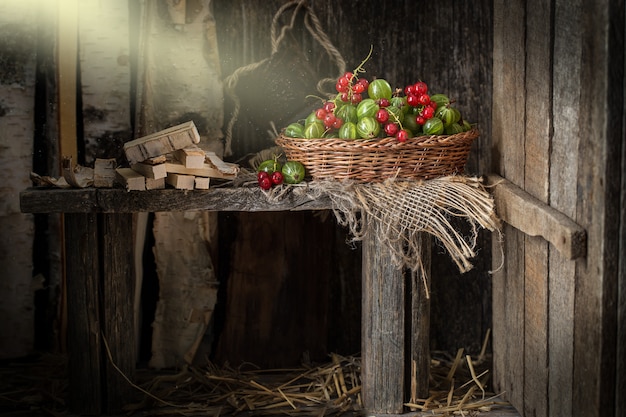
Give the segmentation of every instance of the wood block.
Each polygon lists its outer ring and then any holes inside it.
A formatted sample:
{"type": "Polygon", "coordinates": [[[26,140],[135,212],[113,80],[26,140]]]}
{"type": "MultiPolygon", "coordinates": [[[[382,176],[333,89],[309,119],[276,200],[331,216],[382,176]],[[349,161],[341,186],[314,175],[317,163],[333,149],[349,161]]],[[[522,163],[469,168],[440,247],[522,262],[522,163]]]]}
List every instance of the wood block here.
{"type": "Polygon", "coordinates": [[[136,164],[131,165],[131,168],[135,171],[141,174],[147,178],[155,179],[166,178],[167,174],[166,168],[164,163],[154,165],[141,162],[136,164]]]}
{"type": "Polygon", "coordinates": [[[146,178],[145,181],[146,186],[146,190],[164,189],[165,187],[165,178],[154,179],[150,178],[146,178]]]}
{"type": "Polygon", "coordinates": [[[202,168],[186,168],[184,165],[177,161],[170,161],[165,164],[168,175],[172,173],[195,176],[228,179],[232,179],[236,177],[236,174],[223,173],[216,168],[212,165],[204,163],[202,168]]]}
{"type": "Polygon", "coordinates": [[[156,157],[167,154],[194,144],[199,143],[200,137],[193,120],[131,141],[125,143],[123,147],[128,161],[132,165],[150,158],[156,157]]]}
{"type": "Polygon", "coordinates": [[[174,173],[168,173],[166,180],[167,183],[171,185],[175,188],[178,189],[193,190],[195,185],[195,177],[192,175],[186,175],[174,173]]]}
{"type": "Polygon", "coordinates": [[[188,147],[174,151],[174,157],[179,161],[187,168],[202,168],[204,164],[205,160],[205,152],[200,148],[196,146],[188,146],[188,147]]]}
{"type": "Polygon", "coordinates": [[[116,168],[116,182],[122,185],[128,191],[141,191],[145,190],[145,177],[130,168],[116,168]]]}
{"type": "Polygon", "coordinates": [[[115,158],[109,159],[102,159],[96,158],[94,164],[94,177],[93,181],[94,187],[99,188],[110,188],[114,186],[116,173],[115,171],[117,163],[115,158]]]}
{"type": "Polygon", "coordinates": [[[195,177],[195,189],[201,189],[206,190],[210,188],[210,178],[208,177],[195,177]]]}

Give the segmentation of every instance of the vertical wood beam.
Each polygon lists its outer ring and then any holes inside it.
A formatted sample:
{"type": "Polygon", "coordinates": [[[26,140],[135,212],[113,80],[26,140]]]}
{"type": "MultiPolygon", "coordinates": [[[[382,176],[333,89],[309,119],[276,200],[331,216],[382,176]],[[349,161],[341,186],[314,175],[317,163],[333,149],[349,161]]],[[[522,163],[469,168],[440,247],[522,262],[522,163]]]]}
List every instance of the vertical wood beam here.
{"type": "Polygon", "coordinates": [[[69,261],[66,268],[67,290],[67,308],[69,319],[68,324],[68,355],[70,402],[71,411],[80,414],[100,414],[102,407],[102,390],[101,353],[99,291],[100,270],[99,259],[99,246],[97,217],[95,213],[64,214],[65,236],[65,250],[69,261]]]}
{"type": "MultiPolygon", "coordinates": [[[[395,267],[391,259],[390,248],[380,245],[374,232],[375,226],[369,225],[370,229],[364,238],[362,246],[362,347],[362,389],[364,406],[368,413],[398,414],[402,412],[404,400],[404,366],[405,362],[404,325],[405,287],[403,271],[395,267]]],[[[363,222],[371,222],[375,220],[365,218],[363,222]]]]}
{"type": "MultiPolygon", "coordinates": [[[[77,77],[78,31],[78,0],[58,0],[58,41],[57,45],[58,85],[59,131],[60,144],[59,144],[60,157],[71,157],[73,162],[77,163],[77,116],[76,112],[77,102],[77,77]]],[[[58,172],[62,173],[61,165],[58,172]]]]}
{"type": "Polygon", "coordinates": [[[133,241],[129,234],[133,226],[133,213],[117,213],[115,214],[101,214],[102,224],[102,259],[107,260],[103,263],[102,302],[102,329],[106,344],[104,345],[103,360],[107,364],[103,368],[105,372],[106,401],[105,408],[108,413],[118,413],[122,411],[122,406],[130,402],[134,391],[124,377],[129,378],[132,382],[135,372],[136,346],[134,324],[134,270],[133,241]]]}

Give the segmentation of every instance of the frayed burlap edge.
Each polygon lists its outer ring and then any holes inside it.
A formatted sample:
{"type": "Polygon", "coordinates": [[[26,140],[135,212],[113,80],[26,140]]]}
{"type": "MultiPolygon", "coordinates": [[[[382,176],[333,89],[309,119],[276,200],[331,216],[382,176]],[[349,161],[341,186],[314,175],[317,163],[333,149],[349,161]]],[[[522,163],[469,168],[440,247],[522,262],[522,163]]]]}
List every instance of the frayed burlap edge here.
{"type": "Polygon", "coordinates": [[[308,186],[315,194],[327,195],[333,203],[333,211],[339,224],[348,228],[352,239],[359,242],[369,233],[373,234],[379,243],[391,249],[393,261],[398,268],[406,267],[415,272],[423,270],[420,254],[421,239],[417,238],[423,231],[437,238],[449,254],[461,272],[466,272],[472,269],[471,259],[476,256],[477,235],[480,229],[492,231],[500,231],[500,222],[496,215],[493,197],[487,192],[480,178],[461,176],[448,176],[425,181],[408,181],[391,179],[384,182],[363,184],[351,182],[325,181],[312,181],[308,186]],[[470,225],[470,235],[466,236],[457,231],[452,218],[462,218],[470,225]],[[363,220],[371,218],[376,221],[363,220]]]}

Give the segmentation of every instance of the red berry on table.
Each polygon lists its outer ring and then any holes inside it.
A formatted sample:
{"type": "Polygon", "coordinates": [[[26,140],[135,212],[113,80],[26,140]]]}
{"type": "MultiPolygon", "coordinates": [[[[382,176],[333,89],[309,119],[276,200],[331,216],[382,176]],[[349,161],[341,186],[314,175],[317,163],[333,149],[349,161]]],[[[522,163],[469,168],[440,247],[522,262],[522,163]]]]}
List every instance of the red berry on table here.
{"type": "Polygon", "coordinates": [[[259,171],[257,174],[257,180],[261,181],[260,180],[265,177],[269,178],[270,174],[266,171],[259,171]]]}
{"type": "Polygon", "coordinates": [[[326,101],[323,106],[322,108],[327,112],[331,112],[333,111],[335,107],[335,103],[331,101],[326,101]]]}
{"type": "Polygon", "coordinates": [[[269,174],[266,176],[259,177],[258,182],[259,186],[264,190],[269,190],[272,186],[273,184],[269,174]]]}
{"type": "Polygon", "coordinates": [[[274,171],[271,176],[271,180],[272,184],[277,185],[279,185],[283,183],[284,178],[282,172],[278,171],[274,171]]]}

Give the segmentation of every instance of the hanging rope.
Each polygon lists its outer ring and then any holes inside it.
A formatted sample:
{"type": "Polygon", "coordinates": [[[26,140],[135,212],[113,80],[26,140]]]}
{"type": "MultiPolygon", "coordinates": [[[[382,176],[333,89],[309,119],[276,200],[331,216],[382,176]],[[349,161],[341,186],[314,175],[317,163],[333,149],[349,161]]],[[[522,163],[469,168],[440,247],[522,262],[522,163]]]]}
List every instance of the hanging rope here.
{"type": "MultiPolygon", "coordinates": [[[[261,60],[238,68],[230,75],[224,79],[224,86],[226,94],[230,97],[234,104],[234,108],[230,119],[226,127],[225,136],[225,156],[232,156],[232,132],[240,112],[241,102],[234,91],[241,77],[257,69],[270,61],[279,50],[282,41],[288,31],[293,29],[299,12],[304,10],[304,24],[306,29],[319,44],[323,47],[337,67],[339,75],[346,71],[346,64],[344,59],[325,33],[319,20],[312,8],[303,0],[296,0],[284,4],[276,13],[273,18],[270,30],[271,40],[271,55],[261,60]],[[278,30],[282,16],[293,8],[288,24],[283,26],[278,30]]],[[[317,88],[320,93],[327,94],[323,89],[323,85],[328,82],[334,83],[334,78],[326,78],[318,81],[317,88]]]]}

